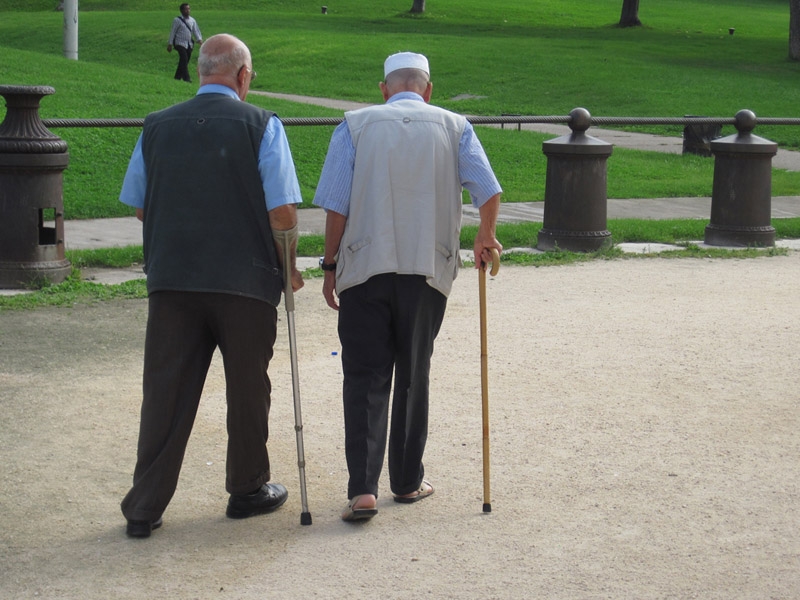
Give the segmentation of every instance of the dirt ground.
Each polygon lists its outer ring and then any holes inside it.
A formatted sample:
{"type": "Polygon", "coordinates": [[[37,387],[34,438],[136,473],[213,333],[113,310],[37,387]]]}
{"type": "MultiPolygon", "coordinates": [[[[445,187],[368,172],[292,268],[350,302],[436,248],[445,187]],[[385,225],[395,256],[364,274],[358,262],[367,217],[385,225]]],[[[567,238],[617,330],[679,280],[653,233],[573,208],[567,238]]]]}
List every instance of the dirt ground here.
{"type": "Polygon", "coordinates": [[[425,468],[437,494],[416,505],[394,504],[384,475],[377,518],[359,525],[340,522],[346,483],[340,398],[341,376],[335,314],[323,304],[320,279],[310,280],[295,300],[309,505],[314,525],[301,526],[288,342],[283,309],[272,375],[274,391],[270,447],[276,479],[289,487],[290,501],[275,514],[239,521],[226,519],[224,381],[219,356],[214,360],[176,494],[159,529],[147,540],[128,540],[118,504],[130,485],[135,456],[146,301],[128,301],[0,314],[0,474],[0,595],[4,598],[504,598],[669,598],[736,599],[797,598],[800,594],[800,376],[797,365],[800,336],[800,254],[746,260],[626,259],[544,268],[504,266],[489,284],[489,390],[491,410],[491,514],[482,513],[481,407],[477,272],[464,270],[457,280],[437,346],[432,375],[432,416],[425,468]]]}

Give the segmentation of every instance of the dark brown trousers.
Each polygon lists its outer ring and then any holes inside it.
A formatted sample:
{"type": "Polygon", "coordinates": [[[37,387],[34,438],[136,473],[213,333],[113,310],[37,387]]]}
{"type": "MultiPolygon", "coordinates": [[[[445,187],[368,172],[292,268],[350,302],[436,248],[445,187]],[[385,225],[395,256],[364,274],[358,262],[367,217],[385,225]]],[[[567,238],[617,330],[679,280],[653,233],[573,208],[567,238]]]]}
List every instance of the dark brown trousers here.
{"type": "Polygon", "coordinates": [[[184,292],[157,292],[150,295],[145,347],[142,406],[137,458],[132,487],[122,502],[122,512],[128,520],[154,520],[161,516],[175,492],[183,459],[212,357],[218,346],[223,359],[226,383],[228,446],[226,468],[226,490],[232,494],[244,494],[256,489],[271,478],[267,445],[271,386],[267,371],[276,336],[277,309],[265,302],[228,294],[184,292]]]}

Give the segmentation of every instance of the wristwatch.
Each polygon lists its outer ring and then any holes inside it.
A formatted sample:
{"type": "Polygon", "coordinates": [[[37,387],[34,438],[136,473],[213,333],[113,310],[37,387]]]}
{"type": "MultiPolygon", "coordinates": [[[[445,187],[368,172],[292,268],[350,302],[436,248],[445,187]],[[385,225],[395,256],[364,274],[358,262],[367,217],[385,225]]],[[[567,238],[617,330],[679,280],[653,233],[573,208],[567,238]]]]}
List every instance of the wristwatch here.
{"type": "Polygon", "coordinates": [[[324,257],[320,257],[319,261],[319,265],[322,270],[325,271],[335,271],[337,266],[335,262],[331,263],[325,263],[324,261],[324,257]]]}

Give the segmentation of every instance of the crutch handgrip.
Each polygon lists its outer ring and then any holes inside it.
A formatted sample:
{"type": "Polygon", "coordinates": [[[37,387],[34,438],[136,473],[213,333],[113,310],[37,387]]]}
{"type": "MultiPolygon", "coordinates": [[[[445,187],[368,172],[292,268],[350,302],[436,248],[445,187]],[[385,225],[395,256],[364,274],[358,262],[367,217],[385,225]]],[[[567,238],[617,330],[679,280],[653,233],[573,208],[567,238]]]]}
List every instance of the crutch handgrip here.
{"type": "Polygon", "coordinates": [[[296,247],[298,236],[298,228],[296,224],[293,228],[286,230],[272,230],[273,237],[276,243],[281,249],[283,260],[284,290],[285,294],[284,301],[287,312],[294,312],[294,301],[292,283],[292,257],[296,247]]]}

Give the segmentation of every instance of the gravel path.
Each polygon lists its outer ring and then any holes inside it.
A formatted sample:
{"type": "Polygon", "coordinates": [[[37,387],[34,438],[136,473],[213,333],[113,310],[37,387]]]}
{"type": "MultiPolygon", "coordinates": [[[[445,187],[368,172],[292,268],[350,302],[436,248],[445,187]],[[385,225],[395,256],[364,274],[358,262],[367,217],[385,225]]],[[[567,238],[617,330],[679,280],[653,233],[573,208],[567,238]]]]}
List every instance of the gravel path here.
{"type": "Polygon", "coordinates": [[[477,275],[465,270],[457,280],[437,346],[432,377],[432,423],[425,467],[437,493],[415,506],[392,503],[384,475],[377,518],[356,526],[339,521],[346,484],[340,399],[341,377],[334,313],[325,307],[318,278],[295,296],[311,525],[301,526],[285,316],[271,373],[275,385],[270,443],[277,479],[290,487],[289,503],[272,515],[237,522],[224,517],[224,383],[219,356],[214,359],[177,492],[158,531],[148,540],[127,540],[118,504],[129,485],[135,456],[146,301],[128,301],[0,314],[0,457],[1,471],[0,596],[6,598],[351,598],[671,598],[736,599],[795,598],[800,590],[800,413],[797,350],[800,337],[800,254],[747,260],[631,259],[542,268],[506,266],[488,284],[493,513],[482,514],[481,426],[477,275]]]}

